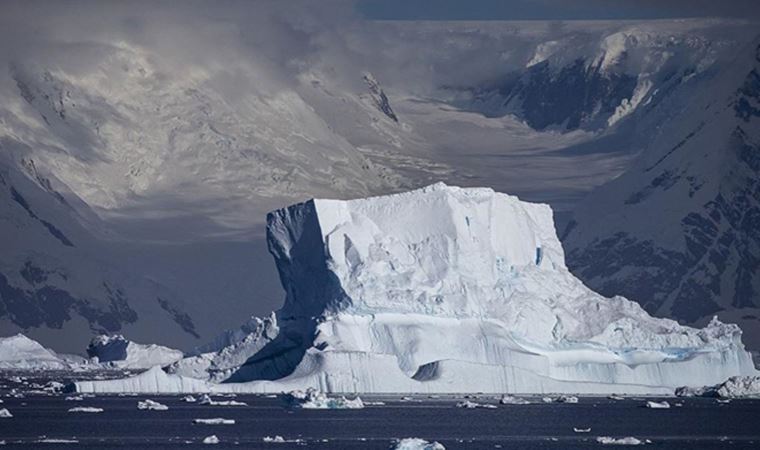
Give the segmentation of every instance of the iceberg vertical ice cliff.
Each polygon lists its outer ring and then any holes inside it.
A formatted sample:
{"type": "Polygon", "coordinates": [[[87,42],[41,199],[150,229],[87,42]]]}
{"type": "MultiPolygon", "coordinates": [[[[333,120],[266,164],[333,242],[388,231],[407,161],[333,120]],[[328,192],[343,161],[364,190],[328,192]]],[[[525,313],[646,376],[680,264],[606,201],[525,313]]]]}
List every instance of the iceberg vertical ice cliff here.
{"type": "Polygon", "coordinates": [[[172,392],[187,390],[269,392],[311,387],[333,392],[479,392],[666,393],[678,386],[715,384],[733,375],[755,373],[750,356],[743,348],[739,327],[714,321],[703,329],[686,328],[671,320],[651,317],[637,304],[621,297],[605,298],[587,288],[567,270],[549,206],[529,203],[485,188],[456,188],[439,183],[413,192],[358,200],[313,200],[269,213],[268,241],[286,291],[285,304],[276,316],[277,326],[255,334],[253,341],[175,363],[168,374],[156,369],[132,379],[77,383],[77,390],[103,392],[131,389],[172,392]],[[231,370],[224,363],[229,360],[244,361],[231,370]],[[198,367],[209,368],[200,383],[198,367]],[[214,367],[227,367],[221,380],[214,367]]]}

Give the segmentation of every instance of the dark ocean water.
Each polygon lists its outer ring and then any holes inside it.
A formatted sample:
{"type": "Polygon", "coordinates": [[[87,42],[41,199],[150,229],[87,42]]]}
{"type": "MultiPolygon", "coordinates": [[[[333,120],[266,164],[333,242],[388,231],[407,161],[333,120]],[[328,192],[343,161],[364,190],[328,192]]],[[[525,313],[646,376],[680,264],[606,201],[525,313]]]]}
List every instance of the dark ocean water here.
{"type": "MultiPolygon", "coordinates": [[[[199,446],[203,438],[215,434],[221,442],[212,448],[244,448],[285,449],[292,448],[349,449],[353,448],[388,449],[396,438],[417,437],[440,442],[448,449],[576,449],[618,447],[596,443],[597,436],[625,437],[632,436],[653,441],[644,448],[694,449],[747,448],[760,449],[760,400],[737,400],[724,404],[711,399],[667,399],[671,404],[682,403],[669,409],[659,410],[644,408],[644,399],[609,400],[605,398],[582,398],[578,404],[545,404],[537,397],[532,405],[500,405],[495,409],[463,409],[455,406],[461,398],[441,398],[415,397],[413,401],[403,401],[400,396],[363,396],[364,401],[382,401],[386,404],[358,410],[291,410],[279,399],[260,396],[237,396],[235,400],[248,403],[243,407],[201,405],[181,401],[181,396],[99,396],[78,401],[66,401],[66,394],[44,395],[27,393],[23,398],[8,397],[6,388],[0,407],[9,409],[14,417],[0,419],[0,441],[5,441],[5,448],[184,448],[199,446]],[[168,406],[169,411],[142,411],[137,409],[137,401],[148,397],[168,406]],[[235,425],[193,425],[193,418],[234,418],[235,425]],[[76,406],[91,406],[105,409],[103,413],[68,413],[68,409],[76,406]],[[277,435],[295,442],[266,443],[263,438],[277,435]],[[44,438],[73,440],[77,443],[41,443],[44,438]],[[589,433],[575,433],[574,428],[592,428],[589,433]]],[[[473,402],[499,404],[494,397],[484,395],[473,402]]]]}

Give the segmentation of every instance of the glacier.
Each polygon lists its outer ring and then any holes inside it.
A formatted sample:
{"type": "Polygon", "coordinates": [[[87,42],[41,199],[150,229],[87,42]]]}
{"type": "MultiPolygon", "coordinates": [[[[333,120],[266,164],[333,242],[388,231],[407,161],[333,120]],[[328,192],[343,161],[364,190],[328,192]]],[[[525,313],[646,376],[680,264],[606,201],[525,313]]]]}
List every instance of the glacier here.
{"type": "Polygon", "coordinates": [[[682,326],[672,320],[651,317],[636,303],[621,297],[606,298],[589,289],[568,271],[549,205],[526,202],[488,188],[459,188],[439,183],[414,191],[378,197],[350,200],[316,199],[274,211],[267,216],[267,240],[287,295],[283,307],[266,320],[247,324],[251,332],[245,339],[232,333],[232,345],[176,362],[166,371],[157,366],[137,376],[120,380],[81,381],[74,384],[78,392],[281,392],[311,388],[326,392],[504,393],[671,394],[676,387],[714,385],[734,375],[756,375],[750,356],[742,344],[740,327],[714,320],[701,329],[682,326]]]}

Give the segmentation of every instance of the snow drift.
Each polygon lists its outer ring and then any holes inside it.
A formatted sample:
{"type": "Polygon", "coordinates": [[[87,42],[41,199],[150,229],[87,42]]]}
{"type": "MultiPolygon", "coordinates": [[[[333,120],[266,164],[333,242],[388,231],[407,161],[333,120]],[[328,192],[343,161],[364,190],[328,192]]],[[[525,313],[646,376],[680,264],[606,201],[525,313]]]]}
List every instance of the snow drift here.
{"type": "MultiPolygon", "coordinates": [[[[567,270],[549,206],[523,202],[515,197],[480,188],[456,188],[439,183],[413,192],[358,200],[313,200],[268,214],[268,243],[287,294],[283,308],[243,346],[257,351],[219,380],[219,372],[200,373],[198,364],[175,364],[170,375],[157,368],[130,379],[76,383],[76,389],[85,392],[278,392],[312,387],[327,392],[473,392],[672,393],[676,386],[717,384],[730,376],[755,374],[751,358],[742,345],[740,328],[715,320],[702,330],[683,326],[671,320],[650,317],[639,305],[621,297],[605,298],[587,288],[567,270]],[[218,384],[211,381],[237,381],[218,384]]],[[[224,361],[225,348],[206,360],[224,361]]],[[[238,347],[232,356],[238,359],[243,351],[238,347]]]]}

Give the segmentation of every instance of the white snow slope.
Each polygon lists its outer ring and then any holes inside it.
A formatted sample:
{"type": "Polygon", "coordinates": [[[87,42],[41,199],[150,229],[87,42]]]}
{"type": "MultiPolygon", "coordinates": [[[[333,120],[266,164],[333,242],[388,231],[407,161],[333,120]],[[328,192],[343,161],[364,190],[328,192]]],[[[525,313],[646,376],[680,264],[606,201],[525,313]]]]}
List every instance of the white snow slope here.
{"type": "Polygon", "coordinates": [[[69,367],[67,363],[50,350],[44,347],[37,342],[21,334],[7,337],[0,337],[0,369],[29,370],[56,370],[65,369],[69,367]]]}
{"type": "Polygon", "coordinates": [[[287,294],[284,306],[277,314],[277,337],[267,336],[260,350],[241,366],[242,382],[218,384],[185,376],[181,368],[170,375],[157,368],[130,379],[76,383],[78,392],[198,392],[275,392],[312,387],[328,392],[478,392],[671,393],[676,386],[717,384],[730,376],[755,374],[751,358],[742,345],[740,328],[714,321],[703,329],[687,328],[667,319],[652,318],[637,304],[620,297],[607,299],[585,287],[565,267],[563,251],[554,229],[551,209],[546,205],[529,203],[485,188],[456,188],[439,183],[422,189],[395,195],[347,201],[314,200],[272,212],[268,217],[268,241],[287,294]]]}
{"type": "Polygon", "coordinates": [[[131,339],[188,350],[251,314],[262,315],[281,306],[282,292],[266,253],[264,216],[271,209],[313,197],[350,198],[398,192],[442,180],[455,185],[484,186],[550,204],[561,215],[589,190],[620,173],[654,130],[648,127],[634,134],[625,130],[671,95],[692,97],[699,77],[722,64],[757,27],[753,23],[707,19],[639,22],[594,21],[590,22],[355,22],[322,4],[300,8],[269,1],[243,13],[226,9],[213,16],[184,4],[180,11],[136,11],[109,4],[101,21],[83,21],[88,8],[56,2],[41,12],[31,8],[5,8],[0,18],[2,42],[27,43],[29,29],[39,29],[32,48],[0,54],[0,322],[6,334],[21,332],[60,352],[80,351],[94,335],[119,333],[131,339]],[[120,31],[125,23],[134,24],[135,33],[120,31]],[[79,23],[57,33],[61,23],[79,23]]]}

